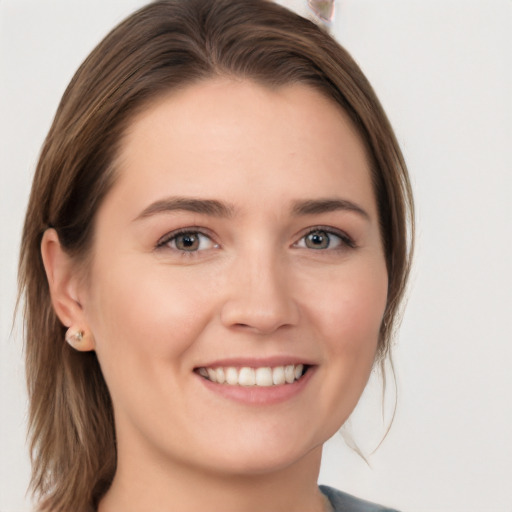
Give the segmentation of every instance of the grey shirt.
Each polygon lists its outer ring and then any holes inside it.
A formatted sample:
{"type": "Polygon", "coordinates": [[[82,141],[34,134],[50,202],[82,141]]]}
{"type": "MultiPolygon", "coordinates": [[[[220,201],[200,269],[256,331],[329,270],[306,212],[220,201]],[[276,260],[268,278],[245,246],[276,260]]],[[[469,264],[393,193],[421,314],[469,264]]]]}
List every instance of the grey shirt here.
{"type": "Polygon", "coordinates": [[[329,500],[333,508],[334,512],[399,512],[394,509],[389,508],[368,502],[369,501],[362,500],[350,495],[327,486],[320,485],[319,487],[321,491],[329,500]]]}

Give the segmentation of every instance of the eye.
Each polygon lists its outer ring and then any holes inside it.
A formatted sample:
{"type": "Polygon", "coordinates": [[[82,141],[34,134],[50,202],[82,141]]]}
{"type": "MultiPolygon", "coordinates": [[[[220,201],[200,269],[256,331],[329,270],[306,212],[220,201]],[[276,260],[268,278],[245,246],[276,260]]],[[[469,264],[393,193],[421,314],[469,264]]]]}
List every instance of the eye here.
{"type": "Polygon", "coordinates": [[[209,236],[199,231],[188,230],[190,231],[183,231],[171,233],[167,235],[159,241],[157,247],[161,248],[168,247],[177,251],[186,252],[196,252],[214,248],[218,246],[209,236]]]}
{"type": "Polygon", "coordinates": [[[352,240],[346,235],[341,233],[335,233],[332,231],[325,229],[319,229],[317,228],[309,232],[293,245],[296,247],[305,248],[316,250],[335,249],[345,246],[352,247],[355,246],[352,240]]]}

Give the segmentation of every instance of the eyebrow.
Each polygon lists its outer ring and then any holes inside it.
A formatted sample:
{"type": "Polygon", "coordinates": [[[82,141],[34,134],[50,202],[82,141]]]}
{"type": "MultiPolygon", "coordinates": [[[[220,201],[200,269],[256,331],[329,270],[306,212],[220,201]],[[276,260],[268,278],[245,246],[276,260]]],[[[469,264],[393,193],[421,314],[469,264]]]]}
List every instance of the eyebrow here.
{"type": "Polygon", "coordinates": [[[325,199],[308,200],[300,201],[295,201],[292,208],[292,213],[296,216],[313,215],[338,211],[349,211],[357,214],[368,220],[370,219],[370,215],[360,206],[348,200],[336,198],[327,198],[325,199]]]}
{"type": "MultiPolygon", "coordinates": [[[[175,211],[186,211],[215,217],[228,218],[233,216],[235,209],[232,205],[216,200],[208,199],[201,199],[185,197],[171,197],[156,201],[143,210],[135,219],[136,220],[147,218],[155,215],[175,211]]],[[[315,215],[337,211],[348,211],[356,213],[366,219],[370,218],[369,214],[362,208],[351,201],[337,198],[324,198],[326,199],[303,200],[294,201],[292,205],[292,215],[297,216],[315,215]]]]}
{"type": "Polygon", "coordinates": [[[138,215],[135,220],[146,218],[157,214],[175,211],[186,211],[216,217],[229,217],[233,215],[234,208],[230,205],[216,200],[181,197],[169,197],[155,202],[151,204],[138,215]]]}

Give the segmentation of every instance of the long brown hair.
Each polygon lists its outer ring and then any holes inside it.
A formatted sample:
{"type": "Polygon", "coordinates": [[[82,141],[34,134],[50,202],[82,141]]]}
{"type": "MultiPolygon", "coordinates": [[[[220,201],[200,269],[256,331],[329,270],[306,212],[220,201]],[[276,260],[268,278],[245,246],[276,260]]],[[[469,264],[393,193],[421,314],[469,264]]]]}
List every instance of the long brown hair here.
{"type": "Polygon", "coordinates": [[[24,298],[26,367],[30,406],[29,421],[33,469],[32,488],[43,511],[61,512],[94,510],[113,479],[116,467],[115,431],[111,400],[95,354],[76,352],[64,342],[65,329],[54,312],[40,252],[41,237],[48,226],[56,229],[63,248],[80,264],[84,265],[92,243],[95,213],[116,179],[115,159],[122,136],[133,117],[159,96],[172,90],[214,76],[231,76],[250,79],[270,87],[293,83],[303,83],[315,88],[339,104],[350,117],[367,148],[377,202],[389,279],[388,300],[379,338],[377,362],[382,362],[389,351],[390,341],[408,276],[412,249],[413,207],[411,191],[405,163],[388,120],[368,81],[351,57],[322,28],[267,0],[159,0],[137,11],[118,26],[95,48],[76,73],[64,94],[44,144],[36,170],[23,232],[19,273],[20,297],[24,298]]]}

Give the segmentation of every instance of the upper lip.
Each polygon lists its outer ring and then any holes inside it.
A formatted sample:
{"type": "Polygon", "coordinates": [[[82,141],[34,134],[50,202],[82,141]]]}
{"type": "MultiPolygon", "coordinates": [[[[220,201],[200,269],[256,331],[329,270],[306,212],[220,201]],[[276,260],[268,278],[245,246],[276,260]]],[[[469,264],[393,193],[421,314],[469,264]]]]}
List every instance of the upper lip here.
{"type": "Polygon", "coordinates": [[[262,358],[248,357],[225,358],[207,362],[196,366],[196,368],[236,367],[249,367],[254,368],[269,367],[273,367],[302,364],[309,366],[315,364],[309,359],[298,356],[283,356],[275,356],[262,358]]]}

